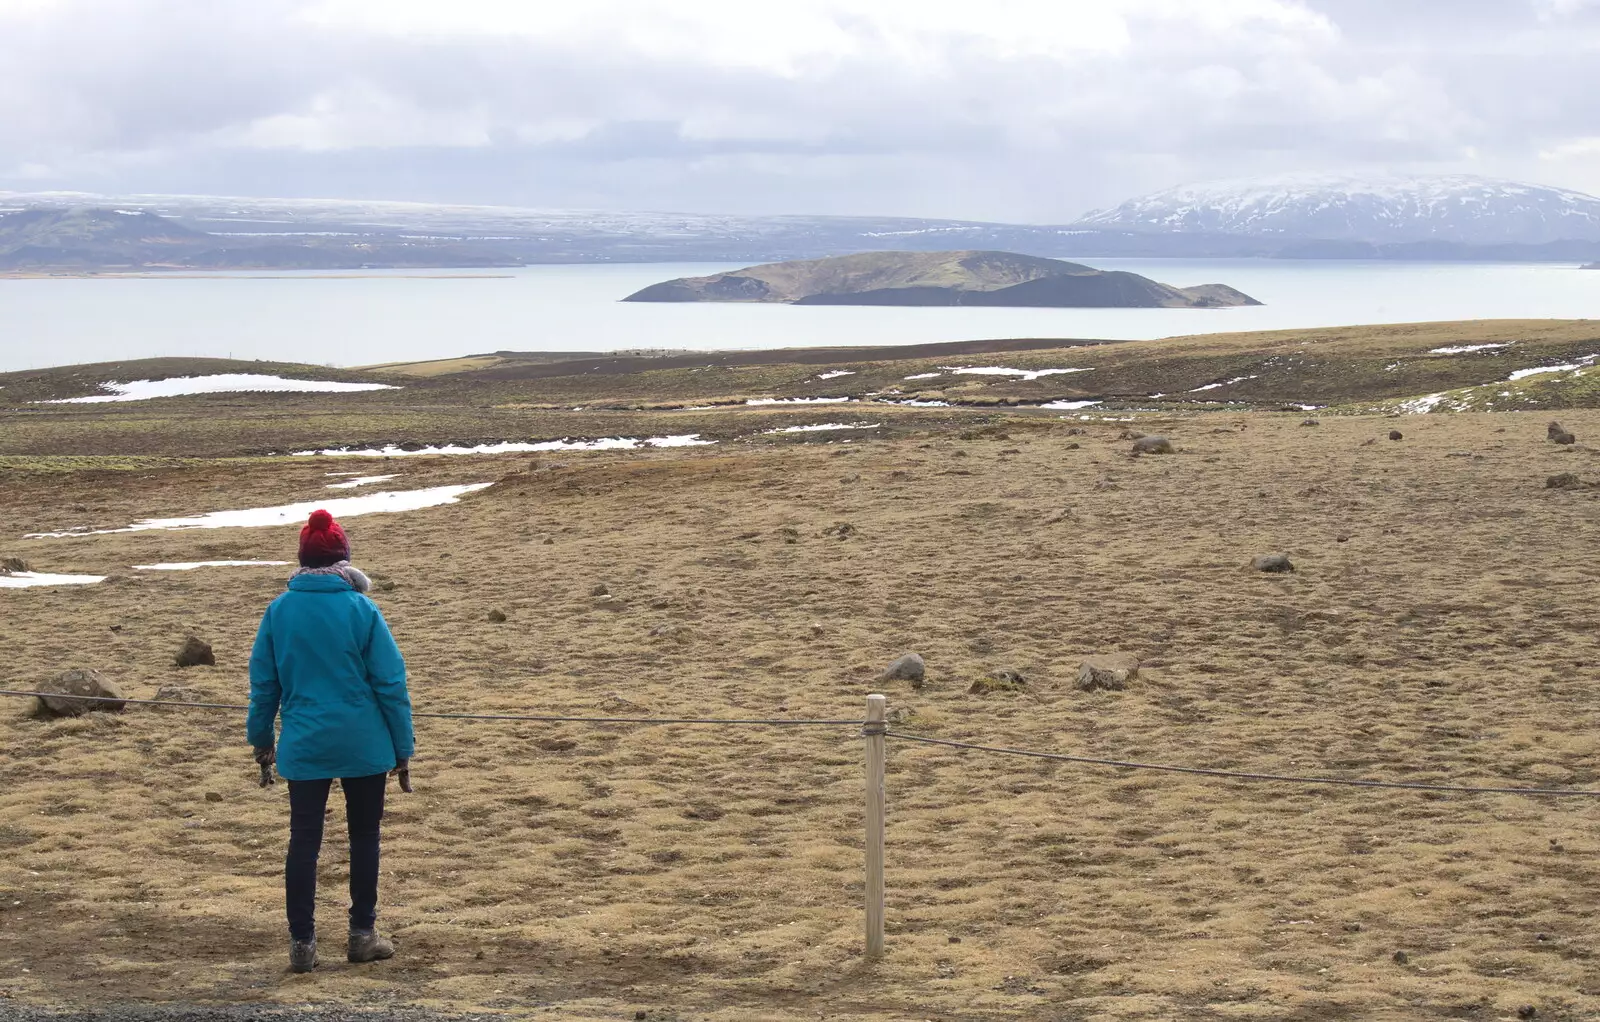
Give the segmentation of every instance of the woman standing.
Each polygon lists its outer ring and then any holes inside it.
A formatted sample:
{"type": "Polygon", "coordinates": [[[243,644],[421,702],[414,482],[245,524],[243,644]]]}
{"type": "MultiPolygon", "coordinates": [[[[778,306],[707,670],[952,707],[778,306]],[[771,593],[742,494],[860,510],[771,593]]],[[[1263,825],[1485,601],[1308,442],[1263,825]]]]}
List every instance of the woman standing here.
{"type": "Polygon", "coordinates": [[[408,766],[414,743],[404,660],[379,609],[366,595],[367,577],[349,564],[350,546],[342,529],[325,510],[314,511],[300,535],[299,568],[263,616],[250,659],[251,697],[246,733],[268,784],[273,762],[289,783],[290,837],[284,874],[292,972],[310,972],[317,963],[314,914],[317,874],[325,811],[332,780],[338,777],[345,799],[350,848],[349,962],[368,962],[393,956],[394,944],[376,932],[380,828],[388,773],[395,771],[403,791],[410,791],[408,766]],[[281,735],[274,741],[274,719],[282,715],[281,735]]]}

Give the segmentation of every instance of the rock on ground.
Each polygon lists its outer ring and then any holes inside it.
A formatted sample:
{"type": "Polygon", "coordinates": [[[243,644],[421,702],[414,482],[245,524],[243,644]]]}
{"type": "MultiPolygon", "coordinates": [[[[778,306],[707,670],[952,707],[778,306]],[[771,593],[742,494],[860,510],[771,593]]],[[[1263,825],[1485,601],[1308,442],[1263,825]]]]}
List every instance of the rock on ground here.
{"type": "Polygon", "coordinates": [[[1388,435],[1388,439],[1392,441],[1399,441],[1403,439],[1403,433],[1398,430],[1391,430],[1388,435]]]}
{"type": "Polygon", "coordinates": [[[487,615],[487,620],[492,623],[503,623],[507,621],[509,617],[502,610],[496,609],[491,609],[487,615]]]}
{"type": "Polygon", "coordinates": [[[1174,453],[1174,449],[1169,439],[1163,436],[1143,436],[1133,441],[1132,449],[1134,454],[1169,454],[1174,453]]]}
{"type": "Polygon", "coordinates": [[[900,680],[910,681],[915,686],[919,686],[925,681],[925,661],[918,653],[908,653],[895,659],[875,680],[881,682],[900,680]]]}
{"type": "Polygon", "coordinates": [[[39,684],[36,690],[48,694],[38,699],[45,713],[57,716],[74,716],[93,711],[119,711],[123,709],[125,696],[116,685],[97,671],[90,669],[71,669],[39,684]],[[107,701],[87,701],[70,696],[99,697],[107,701]]]}
{"type": "Polygon", "coordinates": [[[1575,435],[1568,431],[1557,421],[1551,421],[1547,426],[1547,436],[1550,441],[1563,445],[1571,445],[1575,443],[1576,439],[1575,435]]]}
{"type": "Polygon", "coordinates": [[[1083,691],[1107,690],[1120,691],[1126,688],[1127,684],[1138,677],[1139,660],[1130,654],[1113,654],[1088,658],[1080,664],[1076,681],[1077,688],[1083,691]]]}
{"type": "Polygon", "coordinates": [[[200,665],[214,666],[216,662],[213,650],[210,644],[194,636],[188,636],[175,657],[175,665],[183,668],[200,665]]]}
{"type": "Polygon", "coordinates": [[[1252,569],[1259,571],[1273,573],[1292,572],[1296,569],[1286,554],[1272,554],[1255,557],[1252,562],[1252,569]]]}
{"type": "Polygon", "coordinates": [[[997,669],[974,681],[969,687],[968,694],[984,694],[1000,691],[1016,691],[1025,687],[1027,681],[1020,671],[1009,669],[997,669]]]}
{"type": "Polygon", "coordinates": [[[0,574],[22,573],[30,571],[29,563],[19,557],[0,558],[0,574]]]}
{"type": "Polygon", "coordinates": [[[1568,472],[1548,476],[1545,483],[1546,488],[1557,489],[1574,489],[1581,488],[1583,484],[1579,476],[1573,473],[1568,472]]]}

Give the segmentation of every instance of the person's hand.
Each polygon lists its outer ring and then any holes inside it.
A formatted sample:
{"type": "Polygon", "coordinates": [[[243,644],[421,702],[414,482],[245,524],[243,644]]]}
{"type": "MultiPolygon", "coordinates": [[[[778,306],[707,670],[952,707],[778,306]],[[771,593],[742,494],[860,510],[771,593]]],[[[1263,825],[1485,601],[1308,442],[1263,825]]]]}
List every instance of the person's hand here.
{"type": "Polygon", "coordinates": [[[410,781],[409,770],[409,758],[397,758],[397,763],[391,774],[397,778],[401,791],[407,793],[412,793],[413,789],[410,781]]]}
{"type": "Polygon", "coordinates": [[[275,763],[275,746],[255,747],[254,757],[260,769],[260,776],[259,785],[263,788],[276,783],[271,769],[275,763]]]}

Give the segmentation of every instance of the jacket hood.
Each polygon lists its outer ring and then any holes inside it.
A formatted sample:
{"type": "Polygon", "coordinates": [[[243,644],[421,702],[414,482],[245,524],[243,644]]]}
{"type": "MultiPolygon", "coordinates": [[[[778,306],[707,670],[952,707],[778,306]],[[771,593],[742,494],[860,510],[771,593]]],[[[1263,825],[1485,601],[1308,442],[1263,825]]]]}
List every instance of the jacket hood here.
{"type": "Polygon", "coordinates": [[[343,578],[336,574],[303,574],[292,577],[287,585],[290,590],[304,592],[334,592],[351,591],[355,588],[343,578]]]}

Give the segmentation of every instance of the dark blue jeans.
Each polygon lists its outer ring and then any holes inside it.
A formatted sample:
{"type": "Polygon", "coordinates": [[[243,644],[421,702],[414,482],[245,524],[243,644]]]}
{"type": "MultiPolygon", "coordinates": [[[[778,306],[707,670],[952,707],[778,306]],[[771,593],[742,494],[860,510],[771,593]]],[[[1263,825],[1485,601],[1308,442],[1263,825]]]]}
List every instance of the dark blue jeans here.
{"type": "MultiPolygon", "coordinates": [[[[315,905],[318,860],[322,843],[324,819],[332,780],[324,779],[308,781],[289,781],[290,811],[290,836],[285,869],[286,908],[291,937],[296,940],[311,940],[315,933],[315,905]]],[[[350,928],[366,930],[375,927],[380,853],[380,825],[383,813],[387,774],[340,779],[345,798],[350,850],[350,928]]]]}

